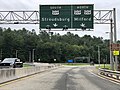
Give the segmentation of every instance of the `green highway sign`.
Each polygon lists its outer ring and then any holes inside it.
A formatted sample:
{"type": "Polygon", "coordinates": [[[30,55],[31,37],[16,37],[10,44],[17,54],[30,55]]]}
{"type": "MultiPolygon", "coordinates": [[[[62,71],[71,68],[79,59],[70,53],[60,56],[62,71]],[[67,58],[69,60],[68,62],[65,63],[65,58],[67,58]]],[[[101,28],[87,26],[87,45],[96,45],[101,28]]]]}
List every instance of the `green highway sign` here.
{"type": "Polygon", "coordinates": [[[40,5],[40,29],[50,28],[50,29],[54,28],[52,29],[57,29],[66,27],[71,29],[74,28],[79,28],[77,29],[83,28],[87,28],[85,29],[89,28],[89,29],[91,28],[92,30],[93,26],[93,4],[90,4],[86,5],[40,5]]]}
{"type": "Polygon", "coordinates": [[[73,21],[72,19],[73,22],[73,26],[71,27],[76,28],[86,28],[93,29],[93,5],[74,5],[73,8],[73,17],[72,15],[73,19],[72,17],[73,21]]]}
{"type": "Polygon", "coordinates": [[[71,23],[70,25],[71,19],[71,7],[64,5],[40,5],[40,28],[44,28],[48,27],[53,28],[62,28],[66,26],[69,28],[71,27],[71,23]]]}

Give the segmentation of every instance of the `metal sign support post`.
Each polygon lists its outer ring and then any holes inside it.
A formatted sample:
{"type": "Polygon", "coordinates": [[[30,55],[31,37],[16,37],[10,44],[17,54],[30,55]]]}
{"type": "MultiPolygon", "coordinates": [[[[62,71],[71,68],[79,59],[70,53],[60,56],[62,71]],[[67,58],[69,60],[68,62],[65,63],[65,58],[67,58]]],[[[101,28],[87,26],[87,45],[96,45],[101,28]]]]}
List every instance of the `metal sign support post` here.
{"type": "Polygon", "coordinates": [[[115,70],[114,69],[113,57],[111,47],[112,49],[111,45],[113,42],[113,31],[112,18],[110,21],[110,30],[111,28],[110,35],[110,66],[111,70],[115,70]]]}
{"type": "MultiPolygon", "coordinates": [[[[117,9],[113,8],[113,12],[114,24],[114,43],[117,43],[117,39],[116,28],[116,10],[117,9]]],[[[117,72],[118,68],[118,59],[116,55],[115,57],[115,69],[117,72]]]]}
{"type": "Polygon", "coordinates": [[[100,67],[100,47],[98,45],[98,57],[99,69],[100,67]]]}

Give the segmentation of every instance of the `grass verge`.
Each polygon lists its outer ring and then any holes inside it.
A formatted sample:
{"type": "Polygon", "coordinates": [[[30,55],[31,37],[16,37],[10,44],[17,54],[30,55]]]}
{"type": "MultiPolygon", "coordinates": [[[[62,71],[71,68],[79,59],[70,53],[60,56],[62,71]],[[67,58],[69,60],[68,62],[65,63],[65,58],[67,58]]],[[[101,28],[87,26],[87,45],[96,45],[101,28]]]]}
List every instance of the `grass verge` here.
{"type": "MultiPolygon", "coordinates": [[[[103,65],[105,64],[100,64],[100,69],[101,68],[109,69],[110,71],[110,64],[107,64],[103,65]]],[[[99,66],[96,66],[97,70],[99,67],[99,66]]]]}
{"type": "Polygon", "coordinates": [[[23,67],[31,67],[31,65],[27,64],[23,64],[23,67]]]}
{"type": "Polygon", "coordinates": [[[87,63],[66,63],[62,65],[69,66],[81,66],[90,65],[87,63]]]}

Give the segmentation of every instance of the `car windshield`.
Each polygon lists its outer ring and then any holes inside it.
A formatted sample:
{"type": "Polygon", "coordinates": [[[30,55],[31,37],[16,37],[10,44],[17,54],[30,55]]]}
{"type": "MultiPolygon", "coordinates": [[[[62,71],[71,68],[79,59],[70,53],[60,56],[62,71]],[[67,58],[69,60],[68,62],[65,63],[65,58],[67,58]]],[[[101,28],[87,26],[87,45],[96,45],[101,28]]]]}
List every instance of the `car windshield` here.
{"type": "Polygon", "coordinates": [[[15,59],[5,59],[1,62],[4,63],[14,63],[15,59]]]}

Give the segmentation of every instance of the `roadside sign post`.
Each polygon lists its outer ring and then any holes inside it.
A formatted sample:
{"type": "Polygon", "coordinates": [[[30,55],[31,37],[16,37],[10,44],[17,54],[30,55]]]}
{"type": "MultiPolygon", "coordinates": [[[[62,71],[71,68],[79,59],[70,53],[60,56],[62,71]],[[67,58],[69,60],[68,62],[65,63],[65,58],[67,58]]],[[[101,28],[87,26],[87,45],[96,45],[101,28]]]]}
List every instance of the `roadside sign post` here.
{"type": "Polygon", "coordinates": [[[115,68],[117,72],[118,69],[118,62],[117,57],[119,54],[120,48],[120,44],[114,43],[112,43],[110,47],[111,47],[111,51],[113,51],[113,55],[115,58],[115,68]]]}
{"type": "Polygon", "coordinates": [[[119,51],[113,51],[113,55],[116,56],[120,55],[119,54],[119,51]]]}
{"type": "Polygon", "coordinates": [[[73,60],[67,60],[68,63],[73,63],[75,61],[73,60]]]}

